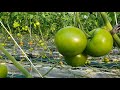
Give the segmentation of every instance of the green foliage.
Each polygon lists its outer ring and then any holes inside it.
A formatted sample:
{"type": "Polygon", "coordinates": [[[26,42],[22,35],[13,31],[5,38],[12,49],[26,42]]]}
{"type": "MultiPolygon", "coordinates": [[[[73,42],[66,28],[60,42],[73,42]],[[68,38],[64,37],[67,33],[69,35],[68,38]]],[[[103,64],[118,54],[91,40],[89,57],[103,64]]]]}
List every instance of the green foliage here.
{"type": "MultiPolygon", "coordinates": [[[[29,34],[30,33],[40,35],[40,29],[45,39],[49,39],[49,37],[53,36],[59,29],[68,26],[76,26],[77,21],[76,17],[75,12],[1,12],[0,15],[0,19],[8,28],[8,24],[9,25],[11,32],[11,33],[18,34],[16,33],[27,34],[25,33],[29,34]]],[[[79,17],[81,24],[81,25],[85,31],[90,31],[96,28],[100,27],[105,24],[104,23],[99,13],[98,12],[94,12],[91,14],[88,12],[79,12],[79,17]]],[[[114,12],[107,12],[108,16],[109,19],[112,25],[115,25],[115,17],[114,12]]],[[[119,24],[120,15],[118,11],[116,14],[116,16],[119,24]]],[[[0,32],[2,33],[6,33],[2,30],[0,32]]],[[[0,28],[2,29],[4,28],[0,28]]]]}

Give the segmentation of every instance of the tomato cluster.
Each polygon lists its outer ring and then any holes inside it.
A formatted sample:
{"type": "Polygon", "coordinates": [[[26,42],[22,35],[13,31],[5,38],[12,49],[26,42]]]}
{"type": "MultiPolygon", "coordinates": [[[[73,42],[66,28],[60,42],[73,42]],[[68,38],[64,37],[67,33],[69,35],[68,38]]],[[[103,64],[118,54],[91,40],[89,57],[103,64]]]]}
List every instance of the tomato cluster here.
{"type": "Polygon", "coordinates": [[[67,64],[75,67],[84,65],[87,59],[88,55],[95,57],[103,56],[104,55],[108,54],[111,50],[113,46],[113,40],[112,36],[106,28],[99,28],[95,29],[90,32],[91,37],[89,38],[88,39],[84,32],[80,29],[72,26],[68,26],[66,27],[65,27],[61,29],[56,33],[55,38],[55,44],[59,52],[63,55],[65,60],[67,64]]]}

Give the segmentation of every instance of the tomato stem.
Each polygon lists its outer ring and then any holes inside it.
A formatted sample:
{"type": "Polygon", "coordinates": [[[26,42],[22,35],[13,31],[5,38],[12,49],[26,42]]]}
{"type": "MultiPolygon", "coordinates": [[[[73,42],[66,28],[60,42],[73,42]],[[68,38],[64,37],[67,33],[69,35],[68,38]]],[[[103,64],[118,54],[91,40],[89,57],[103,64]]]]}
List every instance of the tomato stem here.
{"type": "Polygon", "coordinates": [[[10,59],[17,68],[28,78],[32,78],[32,76],[20,63],[16,61],[16,60],[13,56],[12,57],[6,49],[5,51],[5,49],[0,42],[0,49],[8,58],[9,59],[10,59]]]}
{"type": "Polygon", "coordinates": [[[58,64],[58,63],[54,65],[53,65],[51,69],[46,72],[43,76],[43,77],[48,74],[52,69],[53,71],[53,67],[54,69],[58,64]]]}
{"type": "Polygon", "coordinates": [[[107,17],[107,14],[104,12],[100,12],[101,15],[104,21],[105,25],[106,27],[107,25],[107,28],[111,31],[112,30],[112,26],[110,22],[107,17]]]}
{"type": "Polygon", "coordinates": [[[113,37],[116,42],[120,48],[120,39],[117,34],[114,34],[113,37]]]}
{"type": "Polygon", "coordinates": [[[79,12],[75,12],[76,16],[76,20],[78,28],[79,28],[83,31],[87,38],[91,37],[83,28],[82,24],[79,17],[79,12]]]}
{"type": "MultiPolygon", "coordinates": [[[[107,14],[104,12],[100,12],[101,15],[104,21],[105,25],[109,30],[110,32],[113,28],[110,22],[107,17],[107,14]]],[[[114,37],[113,38],[120,48],[120,39],[117,34],[110,34],[114,37]]]]}

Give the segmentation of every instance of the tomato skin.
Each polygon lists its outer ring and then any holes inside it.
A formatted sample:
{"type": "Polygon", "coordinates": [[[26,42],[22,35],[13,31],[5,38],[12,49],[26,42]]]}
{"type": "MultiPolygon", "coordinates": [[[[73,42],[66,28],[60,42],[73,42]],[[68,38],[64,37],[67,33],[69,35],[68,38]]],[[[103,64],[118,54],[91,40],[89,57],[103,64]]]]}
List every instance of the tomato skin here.
{"type": "Polygon", "coordinates": [[[38,26],[40,25],[40,24],[37,20],[35,24],[38,26]]]}
{"type": "Polygon", "coordinates": [[[70,57],[68,57],[64,56],[64,58],[67,64],[73,67],[76,67],[85,65],[85,64],[87,60],[87,58],[88,56],[84,54],[78,54],[78,55],[70,57]]]}
{"type": "Polygon", "coordinates": [[[83,52],[87,44],[87,38],[83,31],[75,27],[71,26],[67,26],[67,27],[61,29],[56,33],[55,38],[55,44],[58,50],[62,55],[69,56],[74,56],[83,52]]]}
{"type": "Polygon", "coordinates": [[[8,73],[8,69],[5,63],[0,63],[0,78],[6,78],[8,73]]]}
{"type": "Polygon", "coordinates": [[[103,56],[107,54],[112,50],[113,44],[113,40],[112,36],[108,31],[103,28],[98,28],[93,32],[92,33],[93,37],[90,39],[89,39],[85,50],[86,54],[96,57],[103,56]]]}

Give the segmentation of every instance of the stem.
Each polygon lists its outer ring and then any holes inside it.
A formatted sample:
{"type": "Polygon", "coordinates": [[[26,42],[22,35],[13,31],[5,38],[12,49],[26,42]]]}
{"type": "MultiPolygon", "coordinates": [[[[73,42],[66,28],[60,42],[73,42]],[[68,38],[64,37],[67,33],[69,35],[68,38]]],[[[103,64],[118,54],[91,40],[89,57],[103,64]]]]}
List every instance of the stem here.
{"type": "Polygon", "coordinates": [[[120,39],[117,34],[114,34],[113,37],[116,42],[120,48],[120,39]]]}
{"type": "Polygon", "coordinates": [[[74,26],[76,26],[76,19],[75,21],[76,15],[75,16],[76,12],[74,12],[74,19],[73,17],[74,26]]]}
{"type": "Polygon", "coordinates": [[[43,77],[48,74],[51,70],[53,70],[54,67],[57,67],[55,66],[59,64],[58,63],[54,65],[54,66],[53,65],[51,69],[46,72],[43,76],[43,77]]]}
{"type": "Polygon", "coordinates": [[[92,37],[84,30],[79,17],[79,12],[75,12],[76,16],[76,21],[78,26],[84,33],[87,37],[87,38],[92,37]]]}
{"type": "Polygon", "coordinates": [[[112,26],[107,17],[107,14],[104,12],[100,12],[101,15],[104,21],[105,25],[106,27],[107,25],[107,28],[111,31],[112,30],[112,26]]]}
{"type": "Polygon", "coordinates": [[[82,31],[83,29],[83,27],[80,21],[79,14],[79,12],[76,12],[76,21],[78,26],[82,31]]]}
{"type": "Polygon", "coordinates": [[[29,29],[30,33],[29,31],[30,35],[30,42],[31,40],[32,35],[31,32],[31,18],[30,21],[30,31],[29,29]]]}
{"type": "Polygon", "coordinates": [[[15,58],[9,54],[7,50],[5,50],[5,49],[2,45],[1,43],[0,45],[0,49],[8,58],[9,59],[10,59],[17,68],[28,78],[32,78],[32,74],[31,76],[30,73],[18,62],[17,62],[15,58]]]}
{"type": "MultiPolygon", "coordinates": [[[[43,35],[42,31],[41,30],[40,26],[39,25],[39,30],[41,37],[42,41],[46,42],[45,43],[45,47],[46,46],[49,52],[50,52],[52,51],[48,48],[47,43],[44,38],[43,35]]],[[[47,56],[48,60],[49,62],[50,60],[47,56]]],[[[53,56],[53,58],[54,58],[54,57],[53,56]]]]}
{"type": "MultiPolygon", "coordinates": [[[[105,27],[106,25],[110,32],[113,28],[107,17],[107,14],[104,12],[100,12],[101,15],[105,23],[105,27]]],[[[111,35],[113,36],[113,38],[120,48],[120,39],[118,35],[116,34],[111,35]]]]}
{"type": "Polygon", "coordinates": [[[114,12],[114,16],[116,24],[117,25],[118,25],[117,18],[116,12],[114,12]]]}

